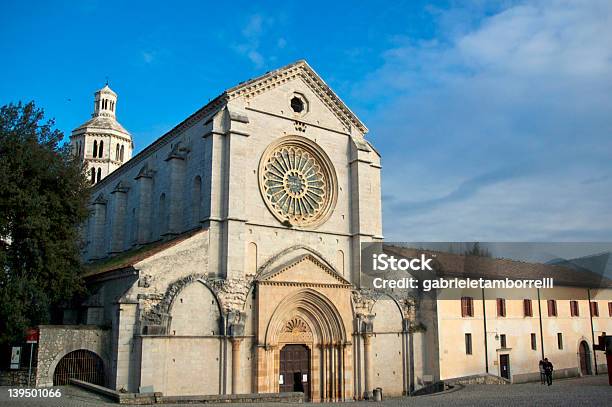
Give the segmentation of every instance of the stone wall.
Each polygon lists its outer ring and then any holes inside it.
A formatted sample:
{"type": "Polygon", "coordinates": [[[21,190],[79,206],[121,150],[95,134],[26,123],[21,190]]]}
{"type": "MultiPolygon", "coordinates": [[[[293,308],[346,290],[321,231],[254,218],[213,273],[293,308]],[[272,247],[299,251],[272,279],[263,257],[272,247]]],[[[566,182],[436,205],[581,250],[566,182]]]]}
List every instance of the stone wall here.
{"type": "MultiPolygon", "coordinates": [[[[28,386],[28,376],[29,372],[28,368],[23,368],[14,370],[0,371],[0,386],[23,387],[28,386]]],[[[30,385],[33,385],[36,378],[36,367],[33,366],[31,376],[30,385]]]]}
{"type": "Polygon", "coordinates": [[[449,380],[445,380],[444,382],[450,385],[455,385],[460,384],[464,385],[479,384],[508,384],[511,382],[501,377],[488,374],[479,374],[477,375],[473,375],[456,378],[449,380]]]}
{"type": "Polygon", "coordinates": [[[44,387],[52,386],[55,368],[62,357],[70,352],[81,349],[86,349],[100,356],[104,363],[105,372],[107,376],[107,383],[110,370],[111,351],[110,344],[110,330],[102,327],[86,325],[43,325],[39,327],[40,331],[40,339],[38,353],[38,369],[36,373],[36,385],[44,387]]]}

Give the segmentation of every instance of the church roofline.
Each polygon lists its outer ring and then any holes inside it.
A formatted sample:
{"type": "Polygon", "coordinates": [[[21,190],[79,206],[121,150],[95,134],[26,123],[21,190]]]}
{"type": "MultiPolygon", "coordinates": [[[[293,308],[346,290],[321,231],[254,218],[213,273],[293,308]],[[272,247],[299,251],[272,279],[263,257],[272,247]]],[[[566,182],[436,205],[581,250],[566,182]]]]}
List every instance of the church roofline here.
{"type": "Polygon", "coordinates": [[[224,92],[214,99],[158,138],[129,160],[116,170],[105,177],[91,188],[93,192],[104,187],[109,182],[122,174],[128,169],[137,165],[152,152],[165,145],[175,136],[181,133],[192,126],[204,117],[211,116],[215,114],[224,107],[227,102],[227,95],[224,92]]]}
{"type": "Polygon", "coordinates": [[[138,263],[162,251],[170,248],[200,233],[208,232],[208,228],[195,228],[177,235],[168,240],[163,240],[152,242],[124,252],[85,264],[85,271],[82,277],[88,278],[128,268],[133,267],[138,263]]]}
{"type": "Polygon", "coordinates": [[[308,82],[308,78],[322,90],[324,91],[317,93],[326,103],[335,105],[337,109],[332,109],[337,116],[345,116],[344,122],[349,121],[364,134],[368,132],[367,128],[322,79],[303,59],[274,70],[266,73],[258,77],[248,80],[226,90],[213,99],[146,147],[116,170],[111,173],[93,186],[92,191],[94,192],[104,187],[114,179],[142,161],[151,152],[168,143],[172,137],[191,127],[202,118],[212,116],[225,107],[229,101],[246,93],[247,89],[256,87],[261,83],[276,77],[291,69],[301,69],[308,77],[301,77],[308,82]]]}
{"type": "Polygon", "coordinates": [[[331,109],[343,122],[347,121],[358,129],[363,134],[367,133],[368,129],[365,125],[350,109],[305,60],[302,59],[295,62],[266,73],[258,77],[248,80],[228,89],[224,92],[231,99],[242,96],[259,87],[267,87],[270,82],[273,82],[287,72],[293,69],[301,70],[302,78],[310,85],[317,88],[313,90],[331,109]]]}

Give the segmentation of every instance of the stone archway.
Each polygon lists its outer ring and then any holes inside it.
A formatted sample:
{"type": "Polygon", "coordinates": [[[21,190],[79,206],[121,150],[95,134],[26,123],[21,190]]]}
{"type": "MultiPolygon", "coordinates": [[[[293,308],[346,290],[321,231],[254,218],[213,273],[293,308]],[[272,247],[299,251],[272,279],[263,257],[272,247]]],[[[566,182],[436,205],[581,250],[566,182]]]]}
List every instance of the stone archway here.
{"type": "Polygon", "coordinates": [[[70,384],[70,379],[76,379],[101,386],[105,386],[105,374],[104,363],[101,357],[95,353],[86,349],[79,349],[68,353],[60,359],[54,370],[53,377],[53,385],[56,386],[70,384]]]}
{"type": "Polygon", "coordinates": [[[310,354],[309,366],[305,392],[310,394],[311,401],[339,401],[347,399],[351,386],[347,381],[347,366],[352,359],[351,352],[351,344],[347,339],[346,328],[338,310],[332,302],[321,293],[310,288],[302,288],[287,296],[277,305],[265,329],[264,344],[258,348],[258,392],[279,392],[284,378],[280,379],[281,363],[281,351],[288,345],[299,345],[307,348],[310,354]]]}

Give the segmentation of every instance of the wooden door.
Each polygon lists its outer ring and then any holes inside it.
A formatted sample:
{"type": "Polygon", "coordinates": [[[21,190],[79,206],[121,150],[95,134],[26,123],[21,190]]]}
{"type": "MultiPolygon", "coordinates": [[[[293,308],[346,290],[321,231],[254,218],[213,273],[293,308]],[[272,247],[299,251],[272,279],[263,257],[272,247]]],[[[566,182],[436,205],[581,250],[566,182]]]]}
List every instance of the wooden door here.
{"type": "Polygon", "coordinates": [[[580,368],[581,372],[583,375],[587,375],[591,374],[590,369],[590,360],[588,346],[585,341],[582,341],[579,347],[580,364],[580,368]]]}
{"type": "Polygon", "coordinates": [[[303,392],[305,401],[310,400],[310,384],[311,380],[310,363],[310,350],[304,345],[293,344],[284,346],[280,353],[280,370],[279,384],[280,392],[303,392]]]}
{"type": "Polygon", "coordinates": [[[509,355],[507,354],[504,354],[500,355],[500,369],[501,377],[510,380],[510,370],[509,355]]]}

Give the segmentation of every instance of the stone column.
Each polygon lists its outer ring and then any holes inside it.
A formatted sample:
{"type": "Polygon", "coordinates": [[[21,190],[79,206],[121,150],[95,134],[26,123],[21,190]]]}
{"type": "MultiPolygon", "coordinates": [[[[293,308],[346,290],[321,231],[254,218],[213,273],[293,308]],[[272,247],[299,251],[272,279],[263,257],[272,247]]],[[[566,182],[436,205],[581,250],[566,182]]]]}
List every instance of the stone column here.
{"type": "Polygon", "coordinates": [[[345,344],[339,344],[338,347],[339,371],[338,394],[338,401],[344,401],[345,397],[344,391],[345,387],[344,378],[345,374],[344,357],[345,344]]]}
{"type": "Polygon", "coordinates": [[[243,338],[231,338],[232,348],[232,381],[231,386],[232,394],[238,394],[240,375],[240,346],[243,338]]]}
{"type": "Polygon", "coordinates": [[[327,346],[324,344],[321,345],[322,353],[322,362],[321,366],[323,373],[323,389],[322,400],[323,402],[328,401],[329,376],[328,373],[328,363],[327,346]]]}
{"type": "Polygon", "coordinates": [[[372,367],[373,369],[372,356],[371,343],[372,333],[363,333],[364,349],[364,362],[365,380],[364,399],[372,399],[372,388],[371,390],[372,382],[372,367]]]}
{"type": "Polygon", "coordinates": [[[149,170],[147,166],[144,166],[135,178],[138,184],[139,195],[138,202],[137,236],[136,237],[138,244],[145,244],[150,240],[151,236],[152,203],[153,183],[153,171],[149,170]]]}
{"type": "Polygon", "coordinates": [[[93,203],[94,219],[93,235],[92,233],[93,241],[93,258],[98,258],[105,255],[105,237],[106,215],[106,206],[107,202],[102,195],[99,195],[93,203]]]}
{"type": "Polygon", "coordinates": [[[332,343],[329,350],[330,354],[330,378],[331,382],[330,391],[330,397],[331,401],[336,401],[336,357],[335,352],[336,348],[334,343],[332,343]]]}
{"type": "Polygon", "coordinates": [[[125,236],[126,222],[125,222],[127,207],[127,193],[129,188],[125,186],[120,182],[111,193],[114,197],[114,207],[111,252],[114,253],[124,251],[125,241],[125,236]]]}
{"type": "Polygon", "coordinates": [[[186,147],[181,146],[178,142],[166,159],[170,169],[169,173],[170,183],[169,200],[167,204],[168,209],[166,215],[168,217],[167,222],[168,227],[165,233],[177,234],[183,230],[183,212],[184,190],[184,184],[186,167],[185,160],[186,156],[189,151],[186,147]]]}

